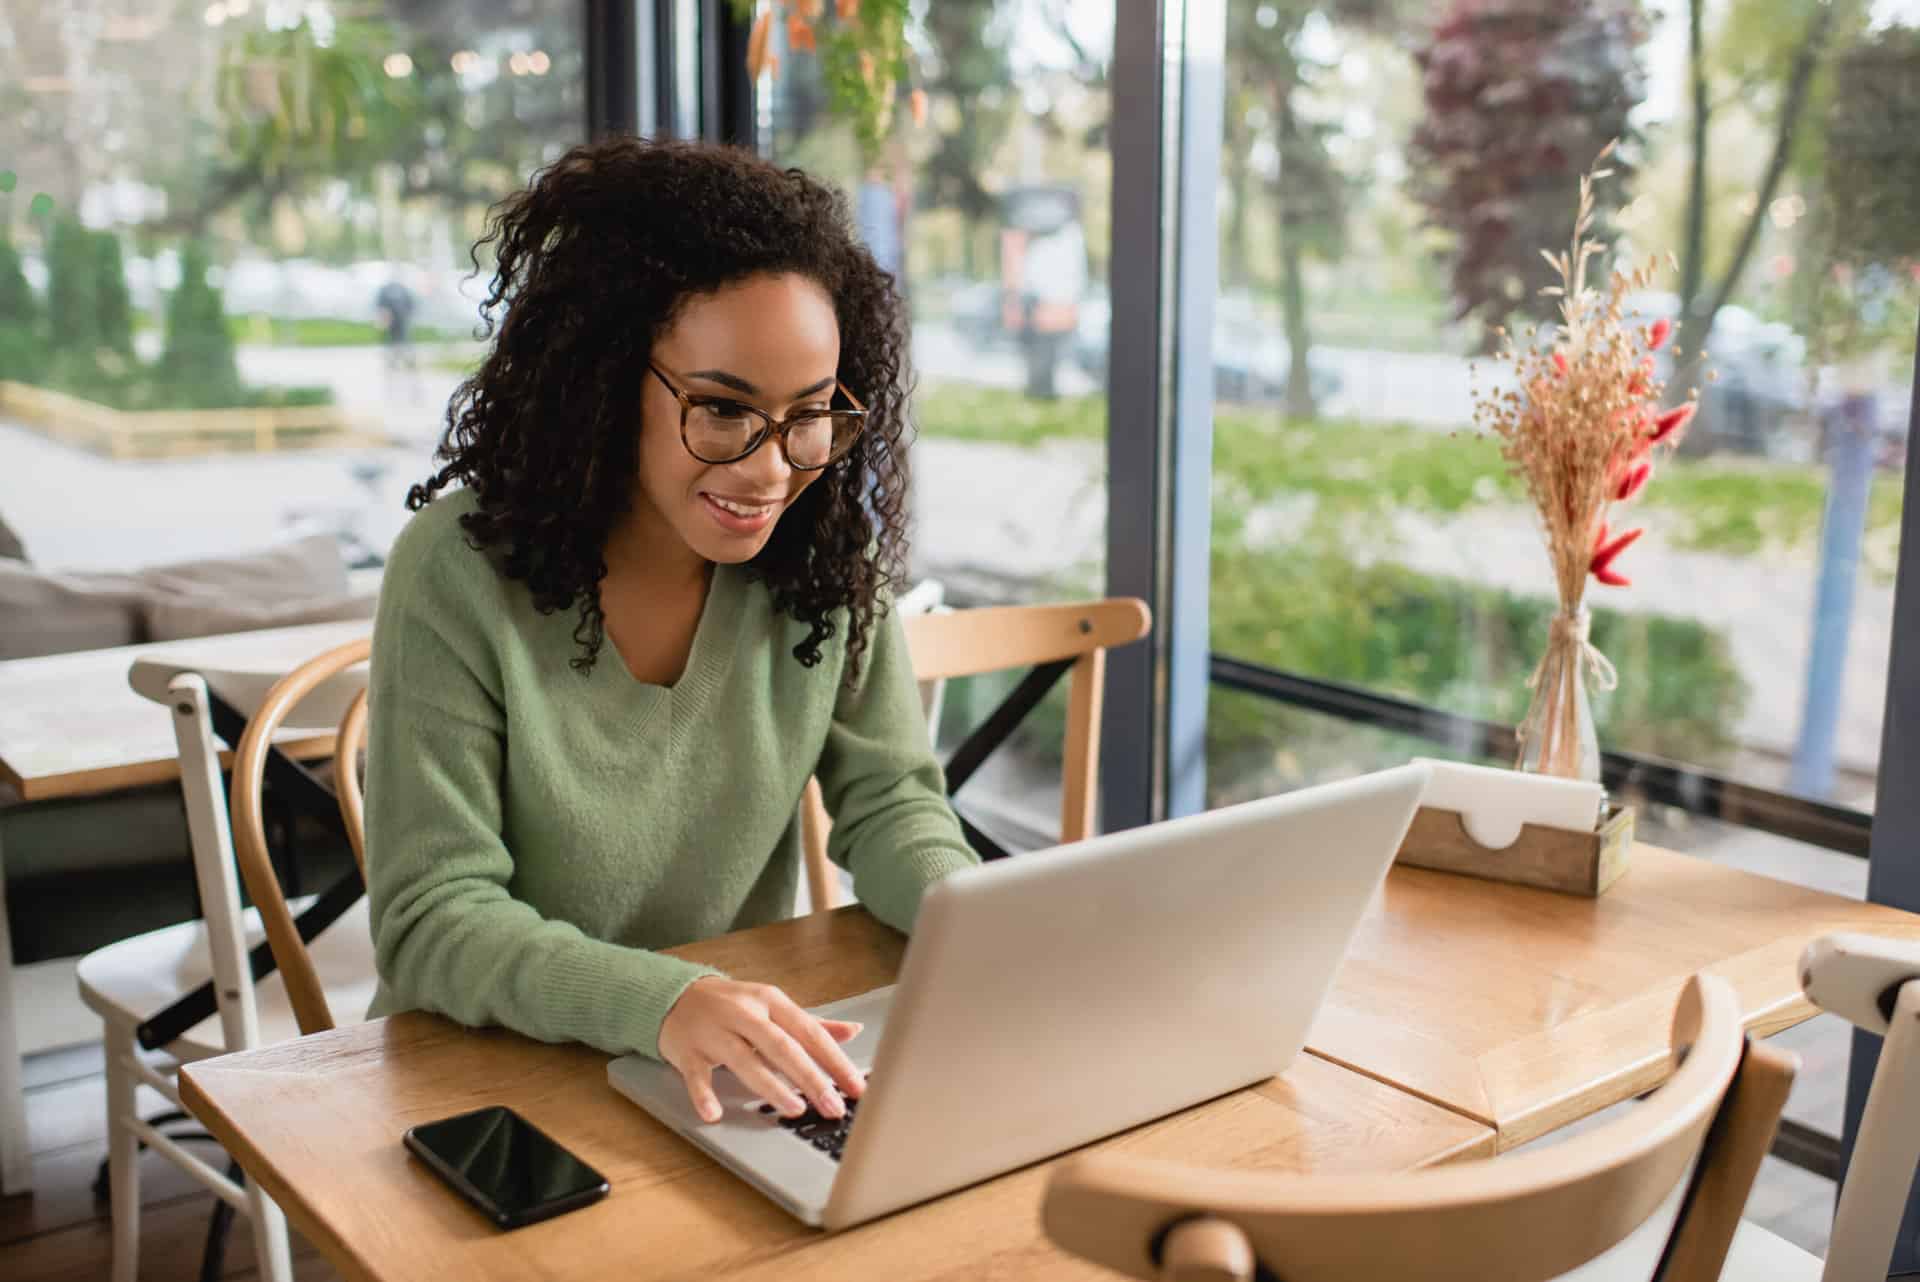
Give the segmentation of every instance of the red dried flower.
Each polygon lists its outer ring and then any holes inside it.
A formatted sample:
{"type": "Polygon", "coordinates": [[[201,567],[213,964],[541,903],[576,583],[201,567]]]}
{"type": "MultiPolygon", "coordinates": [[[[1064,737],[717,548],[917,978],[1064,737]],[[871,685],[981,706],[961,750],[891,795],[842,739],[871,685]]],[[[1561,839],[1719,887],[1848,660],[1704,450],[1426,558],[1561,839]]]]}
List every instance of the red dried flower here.
{"type": "Polygon", "coordinates": [[[1653,468],[1650,460],[1643,460],[1626,468],[1615,488],[1614,499],[1619,502],[1626,502],[1632,499],[1646,486],[1652,475],[1653,468]]]}
{"type": "Polygon", "coordinates": [[[1671,321],[1665,318],[1661,318],[1654,321],[1650,328],[1647,339],[1649,351],[1656,351],[1662,347],[1671,334],[1673,327],[1671,321]]]}
{"type": "Polygon", "coordinates": [[[1654,420],[1652,433],[1648,439],[1650,444],[1674,440],[1694,415],[1696,406],[1692,401],[1664,412],[1654,420]]]}
{"type": "MultiPolygon", "coordinates": [[[[1623,551],[1634,543],[1646,531],[1642,528],[1637,527],[1599,543],[1592,555],[1589,564],[1589,571],[1596,580],[1604,585],[1624,587],[1631,585],[1631,581],[1612,568],[1612,564],[1623,551]]],[[[1606,531],[1602,524],[1601,533],[1604,539],[1606,531]]]]}
{"type": "Polygon", "coordinates": [[[817,48],[815,34],[811,25],[798,13],[789,14],[787,25],[788,43],[795,50],[803,52],[815,52],[817,48]]]}

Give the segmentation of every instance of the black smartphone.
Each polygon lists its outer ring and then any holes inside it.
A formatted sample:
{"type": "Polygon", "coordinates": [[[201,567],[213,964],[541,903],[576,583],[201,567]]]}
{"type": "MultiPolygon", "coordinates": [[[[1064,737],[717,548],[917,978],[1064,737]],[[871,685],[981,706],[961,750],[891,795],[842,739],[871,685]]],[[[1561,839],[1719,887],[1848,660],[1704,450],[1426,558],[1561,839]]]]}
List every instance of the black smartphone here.
{"type": "Polygon", "coordinates": [[[604,1177],[512,1110],[503,1106],[493,1106],[409,1128],[402,1137],[406,1147],[500,1228],[514,1228],[582,1207],[605,1197],[609,1186],[604,1177]]]}

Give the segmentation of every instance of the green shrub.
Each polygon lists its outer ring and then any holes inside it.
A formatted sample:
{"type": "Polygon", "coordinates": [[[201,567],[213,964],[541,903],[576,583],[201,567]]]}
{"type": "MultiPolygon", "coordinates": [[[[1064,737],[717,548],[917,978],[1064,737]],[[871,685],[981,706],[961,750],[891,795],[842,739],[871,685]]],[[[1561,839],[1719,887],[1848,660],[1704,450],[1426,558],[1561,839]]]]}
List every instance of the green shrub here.
{"type": "Polygon", "coordinates": [[[95,282],[96,260],[90,233],[70,214],[54,221],[47,251],[48,269],[48,315],[50,344],[57,353],[75,353],[90,361],[100,343],[101,333],[98,311],[99,300],[95,282]]]}
{"type": "Polygon", "coordinates": [[[233,341],[220,293],[208,281],[209,254],[203,241],[189,242],[181,256],[181,282],[167,303],[165,344],[154,376],[168,399],[190,398],[198,408],[226,408],[246,403],[238,372],[233,341]]]}
{"type": "Polygon", "coordinates": [[[24,274],[21,258],[8,239],[0,235],[0,379],[26,381],[39,378],[43,373],[46,360],[45,344],[40,329],[41,317],[39,305],[24,274]]]}
{"type": "MultiPolygon", "coordinates": [[[[1212,646],[1216,652],[1319,678],[1351,684],[1504,724],[1518,724],[1531,696],[1526,684],[1543,647],[1554,603],[1547,595],[1527,596],[1385,564],[1356,564],[1337,552],[1249,551],[1216,542],[1212,578],[1212,646]]],[[[1728,754],[1749,693],[1722,635],[1694,620],[1602,609],[1594,613],[1593,642],[1619,670],[1618,689],[1595,697],[1596,726],[1604,747],[1705,764],[1721,763],[1728,754]]],[[[1242,747],[1248,729],[1230,717],[1209,725],[1210,753],[1242,747]]]]}
{"type": "Polygon", "coordinates": [[[99,346],[128,360],[133,357],[133,322],[131,301],[119,239],[109,231],[93,234],[93,273],[94,311],[99,346]]]}

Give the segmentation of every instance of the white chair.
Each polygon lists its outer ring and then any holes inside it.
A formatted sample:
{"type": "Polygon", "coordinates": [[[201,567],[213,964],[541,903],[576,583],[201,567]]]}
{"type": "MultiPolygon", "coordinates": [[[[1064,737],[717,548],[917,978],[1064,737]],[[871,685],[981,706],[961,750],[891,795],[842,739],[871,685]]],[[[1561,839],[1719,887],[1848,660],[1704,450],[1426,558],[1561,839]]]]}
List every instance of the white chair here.
{"type": "Polygon", "coordinates": [[[1815,1004],[1884,1039],[1836,1211],[1823,1282],[1881,1282],[1886,1278],[1920,1155],[1920,943],[1841,931],[1814,941],[1803,954],[1800,977],[1807,995],[1815,1004]]]}
{"type": "Polygon", "coordinates": [[[1617,1121],[1540,1150],[1404,1173],[1307,1176],[1199,1169],[1102,1152],[1056,1166],[1046,1190],[1041,1220],[1050,1239],[1075,1255],[1135,1278],[1219,1282],[1269,1277],[1291,1282],[1350,1282],[1357,1279],[1446,1282],[1647,1282],[1813,1282],[1820,1262],[1738,1216],[1772,1138],[1795,1071],[1792,1056],[1744,1038],[1737,995],[1725,980],[1705,973],[1690,980],[1676,1011],[1672,1044],[1685,1055],[1669,1083],[1617,1121]]]}
{"type": "MultiPolygon", "coordinates": [[[[143,1119],[136,1110],[136,1088],[146,1084],[178,1107],[177,1074],[179,1064],[289,1039],[301,1032],[285,982],[277,971],[256,983],[248,962],[249,951],[266,935],[257,908],[241,912],[228,804],[211,712],[209,680],[218,684],[225,700],[242,709],[260,702],[266,673],[197,671],[177,660],[142,659],[129,676],[137,691],[169,706],[175,730],[203,920],[162,928],[96,950],[78,964],[79,995],[103,1020],[107,1083],[113,1282],[133,1282],[139,1269],[139,1150],[149,1147],[178,1164],[231,1208],[252,1218],[259,1276],[267,1282],[292,1282],[284,1216],[255,1184],[240,1185],[143,1119]],[[139,1025],[212,978],[217,1011],[154,1052],[139,1046],[139,1025]]],[[[312,942],[310,950],[334,1007],[357,1019],[371,1001],[375,984],[373,949],[364,896],[312,942]]],[[[296,724],[313,729],[330,728],[366,681],[367,640],[333,649],[301,667],[301,673],[330,668],[296,724]]],[[[208,1239],[213,1251],[221,1230],[208,1239]]]]}

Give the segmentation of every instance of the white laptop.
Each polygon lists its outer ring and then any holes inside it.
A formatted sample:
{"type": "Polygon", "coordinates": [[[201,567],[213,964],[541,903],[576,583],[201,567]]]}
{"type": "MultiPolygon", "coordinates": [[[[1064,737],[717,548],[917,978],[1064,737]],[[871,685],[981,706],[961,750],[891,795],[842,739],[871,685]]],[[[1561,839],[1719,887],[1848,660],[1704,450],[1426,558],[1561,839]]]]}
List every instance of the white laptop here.
{"type": "Polygon", "coordinates": [[[809,1225],[844,1229],[1269,1078],[1287,1068],[1299,1051],[1368,903],[1390,867],[1428,779],[1428,767],[1412,765],[962,870],[928,889],[896,985],[815,1009],[816,1013],[866,1024],[846,1050],[870,1081],[846,1122],[784,1123],[725,1070],[714,1075],[725,1114],[717,1124],[700,1122],[674,1069],[636,1054],[609,1063],[610,1084],[809,1225]]]}

